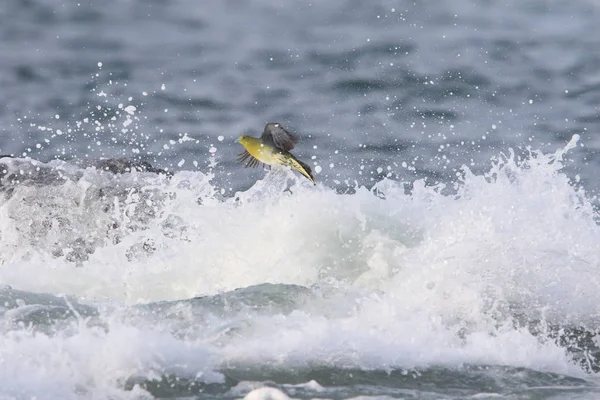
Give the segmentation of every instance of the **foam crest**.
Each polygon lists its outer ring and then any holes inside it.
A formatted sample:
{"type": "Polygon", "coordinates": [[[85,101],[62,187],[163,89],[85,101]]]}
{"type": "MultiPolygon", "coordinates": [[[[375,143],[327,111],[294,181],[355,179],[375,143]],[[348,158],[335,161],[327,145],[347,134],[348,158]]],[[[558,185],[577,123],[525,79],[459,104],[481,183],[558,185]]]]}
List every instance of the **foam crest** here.
{"type": "MultiPolygon", "coordinates": [[[[8,258],[17,268],[2,270],[2,280],[22,289],[38,291],[63,292],[85,296],[120,298],[124,295],[133,301],[183,298],[267,282],[309,285],[329,278],[351,282],[369,270],[368,260],[380,246],[377,240],[402,240],[404,222],[401,214],[387,221],[390,231],[380,235],[377,223],[386,220],[384,202],[363,188],[353,195],[341,196],[328,189],[310,189],[303,185],[292,186],[292,192],[281,190],[288,176],[277,170],[250,190],[224,202],[214,195],[203,174],[195,173],[179,173],[168,181],[161,180],[153,182],[134,175],[119,181],[123,188],[116,194],[102,196],[76,210],[70,207],[72,196],[48,196],[49,202],[40,210],[60,210],[68,220],[80,224],[72,229],[88,247],[81,268],[74,269],[69,257],[51,251],[57,238],[51,230],[39,233],[28,229],[30,218],[27,206],[24,211],[15,194],[3,207],[9,213],[18,210],[21,217],[29,219],[8,218],[3,229],[7,231],[18,231],[22,241],[35,242],[39,247],[21,246],[8,258]],[[35,273],[41,279],[30,281],[28,273],[35,273]]],[[[78,198],[111,186],[115,178],[111,177],[104,183],[91,183],[99,178],[87,170],[77,181],[83,188],[77,194],[78,198]]],[[[37,215],[44,220],[53,228],[54,217],[37,215]]],[[[73,192],[71,182],[58,187],[68,192],[73,192]]],[[[29,188],[16,187],[15,192],[29,194],[29,188]]]]}
{"type": "MultiPolygon", "coordinates": [[[[175,355],[168,365],[188,364],[184,348],[201,336],[221,365],[244,366],[266,363],[284,368],[322,364],[335,367],[368,369],[423,368],[434,365],[454,366],[464,364],[508,365],[569,374],[582,373],[572,356],[546,332],[533,333],[528,324],[568,327],[597,326],[600,301],[598,271],[600,264],[600,233],[593,208],[584,191],[573,185],[561,170],[565,148],[553,154],[532,153],[524,159],[510,152],[495,159],[487,174],[477,175],[465,168],[454,187],[432,186],[417,180],[408,194],[404,184],[385,179],[370,190],[358,188],[351,194],[338,194],[323,186],[311,187],[276,169],[251,188],[228,199],[220,198],[206,174],[178,172],[169,179],[136,173],[106,177],[91,169],[76,173],[79,191],[87,199],[81,209],[66,206],[77,195],[52,198],[68,221],[81,214],[79,234],[101,236],[94,220],[102,205],[110,204],[107,220],[119,223],[104,240],[91,245],[92,251],[77,266],[64,255],[55,255],[37,233],[18,227],[22,220],[2,219],[2,232],[15,231],[25,239],[0,270],[0,280],[19,288],[133,303],[188,298],[267,283],[297,284],[311,289],[313,295],[290,312],[275,308],[257,314],[253,305],[234,313],[201,312],[190,303],[189,310],[178,314],[176,323],[158,313],[146,321],[125,316],[99,339],[85,339],[115,346],[119,355],[126,353],[117,342],[156,343],[161,352],[175,355]],[[154,324],[175,332],[193,332],[186,340],[159,335],[146,324],[154,324]],[[91,191],[117,184],[123,189],[108,196],[91,197],[91,191]],[[149,337],[130,339],[147,333],[149,337]]],[[[36,209],[29,203],[16,201],[24,185],[15,185],[12,196],[1,205],[3,212],[24,215],[36,209]]],[[[49,346],[63,346],[81,335],[50,341],[49,346]]],[[[75,191],[71,183],[52,186],[55,190],[75,191]]],[[[154,362],[135,353],[129,356],[146,362],[140,371],[154,362]]],[[[287,289],[284,285],[275,287],[284,299],[287,289]]],[[[135,375],[137,366],[127,366],[127,375],[135,375]]],[[[202,366],[185,367],[188,374],[202,366]]]]}
{"type": "Polygon", "coordinates": [[[524,328],[516,328],[508,324],[488,330],[471,329],[466,323],[450,325],[441,317],[425,309],[419,310],[398,304],[392,305],[384,301],[377,301],[367,305],[363,299],[362,305],[352,304],[357,311],[349,311],[347,317],[328,318],[304,312],[297,312],[287,316],[267,316],[254,319],[251,330],[236,340],[232,340],[222,351],[222,356],[228,365],[252,366],[258,364],[266,364],[273,368],[304,368],[315,365],[339,368],[357,368],[365,370],[395,370],[403,368],[408,370],[436,366],[453,367],[466,364],[485,365],[508,365],[565,374],[583,375],[580,367],[576,366],[566,351],[551,340],[541,340],[524,328]]]}
{"type": "Polygon", "coordinates": [[[106,398],[133,399],[152,398],[149,394],[139,387],[127,382],[132,379],[152,380],[171,374],[207,382],[222,382],[223,378],[220,374],[213,372],[214,356],[206,347],[199,343],[179,341],[168,333],[156,329],[143,331],[116,323],[109,323],[108,329],[86,327],[84,323],[52,336],[29,330],[6,331],[0,337],[0,383],[2,395],[18,398],[46,398],[50,393],[53,398],[75,399],[84,398],[106,398]],[[125,386],[130,386],[129,390],[125,390],[125,386]]]}
{"type": "Polygon", "coordinates": [[[573,187],[566,176],[560,173],[563,150],[551,155],[538,154],[519,162],[513,154],[497,160],[490,171],[483,176],[476,176],[467,171],[455,197],[435,195],[426,190],[424,194],[432,203],[429,215],[425,217],[424,240],[403,258],[402,271],[390,281],[397,291],[412,291],[419,304],[428,299],[438,306],[465,310],[461,314],[462,318],[482,313],[501,314],[509,311],[526,313],[530,317],[543,318],[562,323],[588,323],[597,322],[599,298],[600,230],[594,220],[594,212],[583,191],[573,187]],[[414,280],[422,286],[415,289],[414,280]]]}
{"type": "Polygon", "coordinates": [[[22,289],[98,297],[125,298],[132,302],[184,298],[268,282],[312,285],[332,279],[350,285],[394,292],[411,292],[418,303],[454,298],[470,310],[519,305],[549,306],[562,317],[596,314],[600,235],[591,206],[583,191],[575,188],[560,171],[563,148],[555,154],[532,153],[530,157],[520,161],[512,154],[498,158],[485,175],[473,175],[467,168],[453,195],[442,194],[445,188],[426,186],[423,181],[414,182],[412,193],[406,195],[403,186],[388,180],[380,182],[372,191],[359,187],[354,194],[340,195],[324,187],[310,188],[299,183],[286,190],[289,174],[275,170],[249,190],[229,199],[219,199],[208,175],[183,171],[170,178],[138,173],[116,176],[89,169],[75,172],[61,185],[18,185],[0,208],[7,218],[2,218],[2,256],[15,267],[1,269],[1,280],[22,289]],[[72,252],[80,243],[85,257],[74,258],[83,268],[73,268],[72,252]],[[32,199],[45,192],[39,205],[32,199]],[[71,250],[59,247],[70,241],[71,250]]]}

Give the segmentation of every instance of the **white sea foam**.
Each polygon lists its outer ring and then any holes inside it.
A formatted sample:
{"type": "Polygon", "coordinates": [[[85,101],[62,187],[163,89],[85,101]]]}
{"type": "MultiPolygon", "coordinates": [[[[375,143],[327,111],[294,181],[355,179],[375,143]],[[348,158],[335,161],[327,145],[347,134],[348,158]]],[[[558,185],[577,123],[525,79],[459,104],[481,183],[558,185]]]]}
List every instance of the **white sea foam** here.
{"type": "Polygon", "coordinates": [[[198,320],[193,311],[181,317],[190,325],[204,324],[195,336],[170,335],[168,322],[157,319],[145,326],[104,313],[108,331],[81,328],[49,336],[14,329],[0,337],[0,382],[13,382],[14,394],[33,381],[39,383],[36,390],[57,391],[63,398],[76,397],[79,389],[104,395],[121,390],[123,379],[141,374],[164,373],[169,366],[178,366],[187,375],[209,374],[223,366],[251,365],[292,366],[322,365],[368,369],[416,368],[439,365],[451,367],[466,364],[510,365],[569,374],[583,374],[567,353],[553,341],[515,325],[515,319],[538,320],[561,326],[597,326],[600,309],[600,232],[593,209],[583,190],[575,188],[561,171],[562,151],[548,155],[533,153],[523,162],[510,154],[495,161],[488,173],[479,176],[467,171],[452,191],[415,181],[410,195],[400,183],[384,179],[372,190],[358,188],[354,194],[340,195],[320,185],[314,188],[299,180],[289,191],[283,190],[289,176],[276,170],[248,190],[228,199],[218,198],[208,176],[195,172],[179,172],[170,180],[137,173],[126,175],[120,182],[137,188],[107,201],[90,196],[110,178],[88,169],[74,182],[35,188],[35,195],[46,194],[42,204],[26,201],[34,196],[27,185],[17,185],[11,198],[0,205],[2,245],[1,283],[32,292],[67,293],[115,305],[162,300],[183,299],[269,282],[297,284],[312,288],[316,298],[289,314],[275,312],[198,320]],[[66,221],[90,242],[93,252],[77,266],[50,251],[60,230],[37,231],[25,222],[45,213],[66,221]],[[202,332],[215,331],[229,325],[236,327],[236,335],[202,336],[202,332]],[[106,228],[117,219],[121,224],[113,230],[106,228]],[[108,214],[104,211],[105,204],[112,204],[108,214]]]}
{"type": "Polygon", "coordinates": [[[111,323],[109,330],[101,328],[87,328],[82,324],[74,333],[67,331],[51,336],[27,330],[7,331],[0,336],[0,394],[17,398],[60,398],[64,399],[87,398],[147,398],[151,396],[138,387],[131,391],[124,391],[125,380],[132,378],[152,379],[172,373],[184,376],[199,377],[208,382],[222,382],[222,375],[213,372],[212,355],[202,344],[176,340],[168,332],[146,331],[111,323]]]}
{"type": "Polygon", "coordinates": [[[284,393],[279,389],[267,387],[255,389],[249,393],[244,397],[244,400],[289,400],[290,398],[284,393]]]}

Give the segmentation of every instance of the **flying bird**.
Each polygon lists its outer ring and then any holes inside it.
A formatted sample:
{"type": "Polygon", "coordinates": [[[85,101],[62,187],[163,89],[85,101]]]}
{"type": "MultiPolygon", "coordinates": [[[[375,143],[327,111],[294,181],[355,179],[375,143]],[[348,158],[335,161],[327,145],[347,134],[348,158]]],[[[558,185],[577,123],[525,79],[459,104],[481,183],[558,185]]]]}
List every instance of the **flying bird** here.
{"type": "Polygon", "coordinates": [[[238,155],[237,161],[241,163],[247,161],[246,167],[256,167],[263,164],[288,166],[302,174],[314,184],[316,184],[314,180],[310,166],[299,160],[289,152],[294,147],[297,142],[297,137],[289,132],[279,123],[267,123],[260,138],[243,135],[239,136],[237,141],[243,145],[245,150],[238,155]]]}

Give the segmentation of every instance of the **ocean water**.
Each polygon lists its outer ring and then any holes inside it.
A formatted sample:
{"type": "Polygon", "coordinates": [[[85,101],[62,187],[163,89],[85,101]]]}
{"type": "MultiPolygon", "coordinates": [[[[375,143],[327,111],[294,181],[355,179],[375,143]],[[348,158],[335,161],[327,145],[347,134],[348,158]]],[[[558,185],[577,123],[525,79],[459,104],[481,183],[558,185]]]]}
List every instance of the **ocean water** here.
{"type": "Polygon", "coordinates": [[[0,399],[600,399],[600,233],[597,191],[600,166],[600,9],[596,2],[518,1],[390,2],[335,1],[327,2],[125,0],[62,2],[55,0],[7,0],[0,8],[0,152],[0,219],[0,399]],[[268,121],[278,121],[297,133],[300,140],[293,153],[313,167],[317,185],[284,168],[247,170],[235,162],[238,134],[258,134],[268,121]]]}

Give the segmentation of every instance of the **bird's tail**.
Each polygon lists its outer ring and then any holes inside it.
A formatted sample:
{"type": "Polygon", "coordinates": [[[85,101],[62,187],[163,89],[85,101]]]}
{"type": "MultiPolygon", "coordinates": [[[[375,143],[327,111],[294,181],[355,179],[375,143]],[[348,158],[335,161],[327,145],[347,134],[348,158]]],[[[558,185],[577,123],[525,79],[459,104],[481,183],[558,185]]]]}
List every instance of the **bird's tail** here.
{"type": "Polygon", "coordinates": [[[316,185],[315,180],[314,180],[310,166],[304,163],[293,156],[290,159],[290,166],[294,169],[301,173],[303,175],[313,183],[313,185],[316,185]]]}

